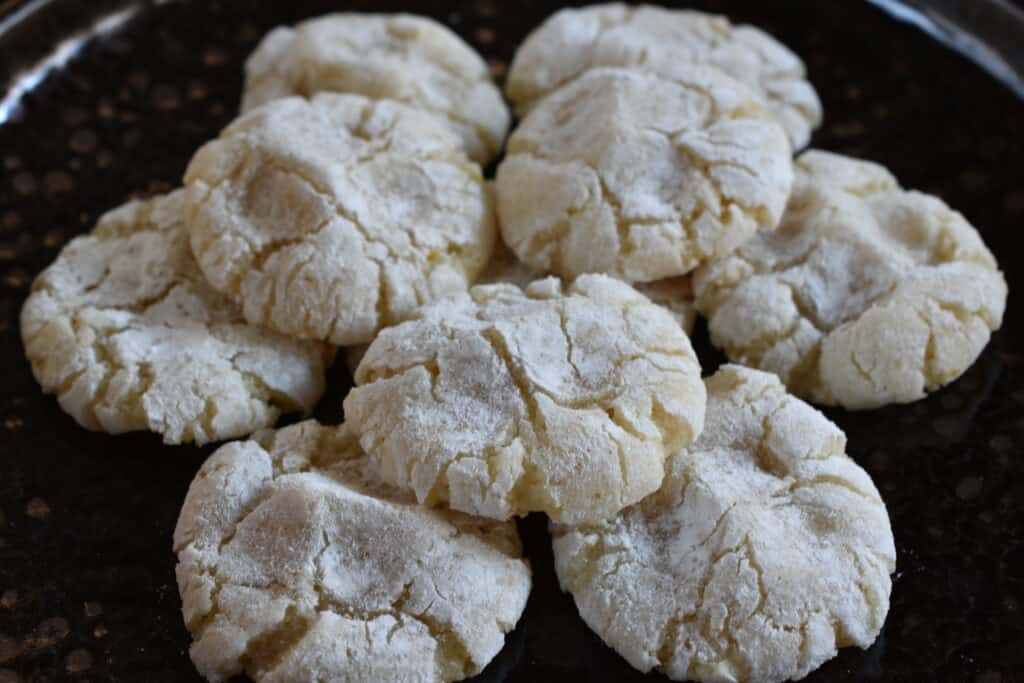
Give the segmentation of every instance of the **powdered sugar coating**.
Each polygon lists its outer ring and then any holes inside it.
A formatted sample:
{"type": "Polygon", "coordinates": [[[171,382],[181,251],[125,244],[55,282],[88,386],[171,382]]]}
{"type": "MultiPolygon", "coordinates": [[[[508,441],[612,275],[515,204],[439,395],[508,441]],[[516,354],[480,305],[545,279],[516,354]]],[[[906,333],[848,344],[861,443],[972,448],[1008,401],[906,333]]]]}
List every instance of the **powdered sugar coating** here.
{"type": "Polygon", "coordinates": [[[517,52],[509,71],[506,90],[520,114],[525,114],[536,102],[593,67],[630,67],[671,77],[689,65],[700,64],[716,67],[751,87],[764,98],[773,117],[783,126],[794,150],[808,144],[812,130],[822,121],[822,105],[813,87],[807,80],[804,64],[792,51],[758,28],[748,25],[732,26],[726,17],[691,11],[614,3],[559,10],[529,35],[517,52]]]}
{"type": "Polygon", "coordinates": [[[469,293],[423,308],[410,321],[383,331],[372,343],[355,373],[358,385],[344,401],[345,415],[386,481],[413,491],[423,503],[446,502],[454,509],[499,519],[539,510],[561,520],[601,519],[655,490],[661,482],[665,454],[693,440],[703,424],[705,394],[698,363],[688,339],[669,314],[625,284],[604,276],[584,276],[564,288],[554,277],[532,283],[525,291],[509,284],[476,286],[469,293]]]}
{"type": "Polygon", "coordinates": [[[503,239],[526,265],[569,278],[588,272],[607,273],[630,282],[644,282],[682,275],[706,260],[729,253],[759,230],[773,230],[781,216],[793,180],[789,147],[781,128],[767,115],[759,98],[742,84],[708,67],[681,67],[674,79],[623,69],[593,69],[540,102],[510,137],[507,156],[498,168],[496,190],[503,239]]]}
{"type": "Polygon", "coordinates": [[[453,135],[429,116],[394,102],[375,102],[359,96],[322,93],[309,100],[290,98],[276,100],[241,117],[196,153],[188,169],[188,221],[193,252],[210,283],[240,304],[247,319],[300,338],[324,340],[340,345],[367,343],[380,327],[396,322],[423,303],[466,289],[487,261],[496,233],[491,203],[477,165],[466,159],[453,135]]]}
{"type": "Polygon", "coordinates": [[[117,433],[147,429],[161,434],[167,443],[206,442],[242,436],[273,424],[282,412],[309,412],[324,390],[324,372],[330,351],[319,343],[298,341],[246,324],[238,308],[207,285],[191,255],[182,219],[183,191],[145,201],[132,201],[104,215],[90,234],[76,238],[63,249],[54,263],[39,275],[21,313],[21,334],[34,374],[45,392],[57,394],[61,407],[87,429],[117,433]]]}
{"type": "Polygon", "coordinates": [[[323,427],[308,421],[274,432],[260,432],[253,441],[231,443],[216,451],[200,469],[189,490],[175,530],[176,571],[185,622],[194,639],[190,654],[201,674],[211,681],[221,681],[243,672],[259,683],[304,680],[359,681],[371,680],[456,681],[479,672],[499,650],[524,609],[532,579],[514,526],[421,507],[410,497],[378,481],[348,427],[323,427]]]}
{"type": "Polygon", "coordinates": [[[464,41],[445,26],[429,18],[405,14],[370,14],[336,13],[305,21],[292,28],[280,27],[268,33],[246,63],[246,83],[242,104],[243,113],[276,98],[297,95],[308,97],[323,91],[359,94],[374,99],[393,99],[433,115],[457,135],[471,158],[482,164],[488,163],[500,150],[508,131],[510,115],[499,90],[492,81],[485,61],[464,41]]]}
{"type": "Polygon", "coordinates": [[[775,233],[757,236],[733,254],[698,271],[695,280],[698,307],[708,318],[712,341],[732,359],[778,374],[793,393],[820,403],[862,409],[915,400],[959,377],[975,360],[1003,319],[1007,294],[1006,281],[976,230],[961,216],[935,197],[901,189],[890,173],[876,164],[813,150],[800,155],[795,189],[781,227],[775,233]]]}
{"type": "Polygon", "coordinates": [[[669,458],[665,480],[659,491],[604,523],[578,526],[552,525],[556,568],[562,587],[572,593],[585,622],[641,672],[657,667],[674,680],[773,682],[801,678],[850,644],[866,649],[878,635],[888,611],[895,550],[886,508],[869,476],[844,453],[845,435],[819,412],[788,394],[775,376],[739,366],[725,366],[707,381],[708,401],[706,427],[696,442],[669,458]]]}

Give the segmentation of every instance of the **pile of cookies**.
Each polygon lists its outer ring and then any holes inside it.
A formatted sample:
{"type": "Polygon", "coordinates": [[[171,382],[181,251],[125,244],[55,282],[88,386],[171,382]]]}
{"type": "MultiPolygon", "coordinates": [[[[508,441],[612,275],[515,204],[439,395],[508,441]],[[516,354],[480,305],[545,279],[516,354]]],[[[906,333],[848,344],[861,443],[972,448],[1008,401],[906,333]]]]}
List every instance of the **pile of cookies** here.
{"type": "Polygon", "coordinates": [[[429,19],[405,15],[331,15],[269,33],[247,62],[243,114],[193,156],[180,190],[108,212],[91,233],[73,240],[38,278],[21,315],[25,349],[37,379],[83,427],[115,433],[149,429],[171,444],[228,440],[198,471],[173,535],[178,582],[195,665],[212,682],[243,673],[258,681],[363,680],[455,681],[477,674],[494,658],[523,613],[532,581],[513,518],[537,512],[549,516],[557,574],[588,625],[638,670],[659,669],[675,680],[776,681],[803,677],[846,646],[869,647],[885,622],[896,552],[886,508],[870,477],[845,453],[845,434],[804,400],[856,410],[913,401],[961,376],[1001,324],[1008,289],[993,257],[972,225],[937,198],[908,190],[878,164],[804,148],[823,114],[799,57],[760,30],[696,12],[600,4],[556,13],[526,39],[510,68],[506,90],[520,121],[506,142],[512,117],[482,58],[451,31],[429,19]],[[340,346],[355,378],[340,427],[304,421],[271,431],[282,413],[309,413],[324,391],[325,372],[340,346]],[[688,337],[698,312],[707,319],[712,343],[734,361],[705,377],[688,337]],[[492,183],[480,170],[503,154],[492,183]]]}

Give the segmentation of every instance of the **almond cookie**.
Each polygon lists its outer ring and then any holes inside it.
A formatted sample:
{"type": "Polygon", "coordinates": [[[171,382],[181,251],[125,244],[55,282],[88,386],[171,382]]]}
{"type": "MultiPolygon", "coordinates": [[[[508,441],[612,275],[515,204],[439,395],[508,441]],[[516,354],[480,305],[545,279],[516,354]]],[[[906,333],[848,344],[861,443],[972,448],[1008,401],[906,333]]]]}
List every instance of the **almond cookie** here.
{"type": "Polygon", "coordinates": [[[328,15],[300,23],[295,28],[279,27],[268,34],[246,62],[246,82],[242,104],[243,112],[277,98],[295,95],[309,97],[322,90],[358,94],[374,99],[394,99],[431,114],[457,134],[471,159],[486,165],[501,150],[511,117],[483,59],[464,41],[445,26],[429,18],[405,14],[381,15],[342,13],[328,15]]]}
{"type": "Polygon", "coordinates": [[[695,278],[698,309],[708,318],[712,342],[734,360],[776,373],[792,392],[817,403],[860,409],[913,401],[959,377],[975,360],[1002,321],[1007,294],[1006,282],[975,228],[936,197],[901,189],[891,174],[876,164],[813,150],[799,157],[796,186],[782,226],[774,234],[757,236],[733,254],[700,270],[695,278]]]}
{"type": "Polygon", "coordinates": [[[729,253],[759,230],[773,230],[781,216],[792,182],[792,161],[784,132],[767,114],[759,98],[744,85],[709,67],[685,66],[672,78],[622,69],[593,69],[537,104],[509,139],[508,155],[498,168],[496,190],[503,238],[523,262],[536,269],[569,278],[588,272],[604,272],[633,283],[684,275],[704,261],[729,253]]]}
{"type": "Polygon", "coordinates": [[[878,635],[888,612],[895,547],[885,506],[869,476],[844,453],[845,437],[840,429],[807,404],[787,394],[776,376],[738,366],[725,366],[707,381],[708,399],[706,427],[696,442],[668,459],[665,481],[658,492],[606,522],[587,525],[552,525],[555,566],[563,589],[571,592],[583,619],[602,639],[642,672],[657,668],[674,680],[774,682],[802,678],[847,646],[868,647],[878,635]]]}
{"type": "Polygon", "coordinates": [[[412,320],[383,331],[372,343],[355,373],[358,385],[344,401],[345,415],[386,481],[413,492],[425,504],[446,503],[455,509],[498,519],[540,510],[559,520],[602,519],[659,488],[666,454],[694,440],[703,423],[705,396],[699,366],[689,340],[669,314],[625,284],[604,276],[584,276],[564,288],[556,278],[536,281],[524,290],[509,284],[476,286],[466,294],[421,309],[412,320]]]}
{"type": "Polygon", "coordinates": [[[241,436],[273,424],[282,412],[309,412],[324,390],[324,371],[331,354],[323,344],[293,340],[277,333],[248,325],[235,305],[213,290],[204,280],[190,252],[182,215],[184,193],[180,190],[148,201],[132,201],[102,216],[92,233],[72,240],[49,268],[40,273],[21,312],[21,332],[26,354],[45,393],[56,393],[61,407],[85,428],[117,434],[140,429],[160,433],[166,443],[203,443],[241,436]]]}
{"type": "Polygon", "coordinates": [[[604,4],[556,12],[528,37],[517,51],[509,71],[506,89],[519,114],[524,114],[541,98],[594,67],[629,67],[672,77],[688,65],[701,64],[718,68],[751,87],[763,97],[771,114],[784,128],[794,149],[808,144],[812,130],[822,121],[822,107],[816,91],[807,79],[804,64],[792,51],[758,28],[746,25],[732,26],[726,17],[685,10],[674,10],[651,6],[632,7],[622,4],[604,4]]]}
{"type": "Polygon", "coordinates": [[[456,681],[478,673],[500,650],[523,611],[532,581],[515,526],[418,506],[413,498],[378,481],[348,427],[323,427],[308,421],[281,430],[259,432],[252,441],[225,444],[202,465],[187,494],[175,532],[176,572],[186,626],[195,638],[189,652],[200,673],[212,682],[244,673],[259,683],[303,681],[456,681]]]}
{"type": "Polygon", "coordinates": [[[467,288],[487,262],[497,233],[491,203],[478,166],[466,158],[453,134],[428,115],[394,102],[370,100],[360,96],[323,93],[310,100],[291,98],[277,100],[242,116],[196,153],[188,169],[188,222],[193,252],[210,283],[239,304],[248,320],[300,338],[323,340],[339,345],[367,343],[380,327],[394,323],[424,303],[467,288]]]}

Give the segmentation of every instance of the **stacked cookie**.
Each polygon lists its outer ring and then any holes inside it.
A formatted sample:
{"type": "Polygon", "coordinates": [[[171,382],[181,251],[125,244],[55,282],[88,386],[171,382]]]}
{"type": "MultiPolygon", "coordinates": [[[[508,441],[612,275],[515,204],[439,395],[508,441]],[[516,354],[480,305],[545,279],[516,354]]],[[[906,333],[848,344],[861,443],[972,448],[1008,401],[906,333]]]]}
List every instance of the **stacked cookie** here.
{"type": "Polygon", "coordinates": [[[870,646],[885,621],[896,554],[886,508],[869,476],[846,455],[843,431],[802,400],[861,409],[914,400],[962,375],[1001,324],[1007,285],[975,228],[936,198],[904,190],[878,165],[815,150],[799,153],[823,114],[799,58],[760,30],[696,12],[604,5],[558,12],[526,39],[510,68],[506,92],[520,117],[491,185],[480,168],[500,156],[511,117],[481,58],[447,28],[409,15],[332,15],[270,32],[248,61],[242,115],[193,156],[180,191],[113,210],[39,276],[21,316],[26,353],[40,382],[82,426],[114,433],[147,428],[174,444],[254,436],[219,448],[195,475],[174,534],[178,580],[194,663],[209,681],[244,673],[257,680],[460,680],[483,670],[522,615],[532,582],[513,518],[536,512],[550,517],[556,570],[587,624],[634,666],[682,680],[778,681],[805,676],[846,645],[870,646]],[[340,427],[306,421],[270,432],[282,412],[308,413],[324,391],[324,372],[339,346],[355,376],[340,427]],[[711,339],[734,362],[705,378],[688,336],[698,311],[707,318],[711,339]]]}

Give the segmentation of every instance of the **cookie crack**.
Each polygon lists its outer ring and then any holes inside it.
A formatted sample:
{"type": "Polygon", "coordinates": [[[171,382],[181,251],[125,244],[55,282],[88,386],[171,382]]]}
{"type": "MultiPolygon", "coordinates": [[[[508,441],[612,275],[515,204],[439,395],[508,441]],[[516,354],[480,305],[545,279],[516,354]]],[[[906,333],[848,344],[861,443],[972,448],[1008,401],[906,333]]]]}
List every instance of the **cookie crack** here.
{"type": "Polygon", "coordinates": [[[759,205],[749,205],[742,202],[725,191],[721,184],[712,171],[715,166],[733,166],[757,178],[757,174],[749,168],[743,165],[723,160],[710,161],[704,158],[677,135],[672,142],[677,152],[686,158],[689,165],[697,170],[711,185],[719,202],[719,207],[715,210],[716,220],[724,226],[729,226],[729,208],[736,207],[740,212],[751,216],[759,226],[771,225],[766,207],[759,205]]]}
{"type": "Polygon", "coordinates": [[[782,478],[789,475],[789,470],[784,463],[771,449],[768,445],[772,435],[772,422],[787,406],[786,402],[782,401],[775,408],[764,415],[761,422],[761,435],[755,448],[759,466],[765,471],[777,477],[782,478]]]}
{"type": "Polygon", "coordinates": [[[876,391],[878,390],[878,385],[873,376],[860,362],[856,355],[856,351],[850,351],[849,356],[851,365],[860,376],[876,391]]]}
{"type": "Polygon", "coordinates": [[[881,500],[868,492],[857,487],[847,480],[834,475],[819,474],[812,477],[795,481],[787,487],[784,494],[775,494],[776,496],[781,495],[790,495],[803,488],[825,486],[834,486],[842,488],[870,503],[877,505],[882,504],[881,500]]]}
{"type": "Polygon", "coordinates": [[[249,639],[239,660],[242,670],[259,679],[278,668],[289,654],[309,633],[315,624],[315,620],[308,615],[301,613],[297,604],[293,603],[286,608],[284,617],[276,624],[249,639]]]}
{"type": "Polygon", "coordinates": [[[313,587],[318,600],[315,610],[318,614],[328,612],[347,619],[357,620],[366,624],[382,617],[390,617],[399,622],[407,619],[420,623],[439,647],[436,663],[444,670],[445,659],[458,663],[460,677],[471,675],[475,670],[476,664],[465,643],[453,627],[424,612],[403,611],[396,604],[406,593],[412,582],[407,582],[403,588],[403,591],[387,609],[371,610],[356,607],[349,603],[338,600],[327,592],[320,583],[314,583],[313,587]]]}
{"type": "MultiPolygon", "coordinates": [[[[428,250],[423,256],[398,252],[387,242],[375,236],[329,192],[299,170],[279,164],[276,160],[264,158],[262,162],[284,173],[292,175],[303,182],[331,208],[335,216],[351,226],[361,235],[367,246],[382,248],[388,255],[382,259],[364,250],[364,256],[376,265],[378,272],[378,296],[376,300],[376,312],[379,325],[393,319],[388,293],[387,271],[388,259],[412,264],[425,270],[424,280],[429,280],[434,271],[443,265],[455,265],[460,272],[464,270],[457,258],[463,246],[445,237],[445,248],[428,250]]],[[[289,242],[304,243],[331,224],[331,219],[326,219],[314,232],[289,242]]],[[[409,238],[411,244],[416,245],[415,230],[409,226],[401,231],[409,238]]],[[[336,329],[341,312],[337,312],[330,325],[331,330],[336,329]]],[[[418,305],[423,303],[421,293],[417,289],[415,293],[418,305]]]]}

